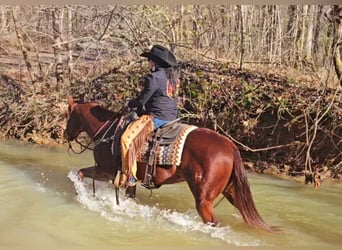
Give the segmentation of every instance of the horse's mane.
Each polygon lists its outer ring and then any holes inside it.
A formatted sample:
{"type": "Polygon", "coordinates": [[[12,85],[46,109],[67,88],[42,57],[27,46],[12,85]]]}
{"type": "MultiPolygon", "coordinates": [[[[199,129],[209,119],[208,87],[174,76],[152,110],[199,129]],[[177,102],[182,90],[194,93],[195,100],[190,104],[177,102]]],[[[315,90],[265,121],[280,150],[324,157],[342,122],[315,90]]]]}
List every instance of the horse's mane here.
{"type": "Polygon", "coordinates": [[[108,120],[118,114],[119,113],[109,110],[106,108],[95,102],[77,102],[79,105],[84,107],[89,106],[89,112],[100,121],[102,121],[104,122],[108,120]]]}
{"type": "Polygon", "coordinates": [[[98,102],[92,101],[85,101],[83,96],[82,95],[77,98],[73,99],[74,103],[84,106],[84,107],[89,106],[90,112],[91,114],[100,120],[106,119],[107,120],[115,115],[119,113],[120,112],[116,112],[109,110],[110,109],[104,107],[100,104],[98,102]]]}
{"type": "Polygon", "coordinates": [[[106,122],[104,121],[106,121],[113,117],[113,116],[117,114],[116,112],[108,110],[103,107],[99,105],[96,105],[90,109],[90,113],[95,116],[98,120],[106,122]]]}

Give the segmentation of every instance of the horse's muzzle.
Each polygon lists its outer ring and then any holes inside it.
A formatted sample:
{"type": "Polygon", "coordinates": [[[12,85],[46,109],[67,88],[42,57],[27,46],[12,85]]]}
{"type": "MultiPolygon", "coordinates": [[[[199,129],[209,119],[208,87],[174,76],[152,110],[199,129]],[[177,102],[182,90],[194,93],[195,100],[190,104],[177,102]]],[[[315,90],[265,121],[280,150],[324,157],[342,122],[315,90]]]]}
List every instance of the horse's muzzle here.
{"type": "Polygon", "coordinates": [[[74,138],[71,137],[67,131],[67,129],[65,129],[63,135],[64,137],[68,142],[73,140],[74,138]]]}

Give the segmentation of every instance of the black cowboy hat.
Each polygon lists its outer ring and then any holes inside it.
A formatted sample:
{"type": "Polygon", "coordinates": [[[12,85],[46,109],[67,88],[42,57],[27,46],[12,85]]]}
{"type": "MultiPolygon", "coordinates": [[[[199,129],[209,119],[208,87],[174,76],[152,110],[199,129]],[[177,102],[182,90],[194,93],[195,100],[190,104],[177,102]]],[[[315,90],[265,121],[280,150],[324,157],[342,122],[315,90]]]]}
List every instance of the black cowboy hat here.
{"type": "Polygon", "coordinates": [[[170,50],[160,45],[155,45],[149,50],[151,51],[144,52],[139,56],[146,57],[153,61],[160,66],[168,67],[177,65],[177,61],[175,56],[174,55],[170,50]]]}

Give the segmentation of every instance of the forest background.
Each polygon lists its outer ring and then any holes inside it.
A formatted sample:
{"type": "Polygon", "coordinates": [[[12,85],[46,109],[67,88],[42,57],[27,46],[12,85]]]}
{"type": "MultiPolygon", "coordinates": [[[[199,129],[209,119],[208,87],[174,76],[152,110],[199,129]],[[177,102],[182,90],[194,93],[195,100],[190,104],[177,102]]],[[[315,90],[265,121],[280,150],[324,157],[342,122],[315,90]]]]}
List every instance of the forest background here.
{"type": "Polygon", "coordinates": [[[139,54],[153,44],[161,44],[170,48],[177,56],[181,82],[179,107],[180,115],[186,122],[214,129],[232,139],[241,151],[247,167],[254,171],[280,175],[302,176],[306,173],[319,173],[321,177],[342,180],[342,103],[341,95],[342,77],[341,47],[342,37],[342,5],[336,5],[172,5],[168,6],[150,5],[108,5],[90,6],[74,5],[46,6],[42,5],[24,6],[0,5],[0,137],[6,140],[12,138],[42,144],[65,143],[63,132],[65,125],[64,113],[68,94],[89,101],[95,101],[112,110],[117,110],[130,98],[136,96],[141,88],[141,81],[148,72],[148,67],[139,54]]]}

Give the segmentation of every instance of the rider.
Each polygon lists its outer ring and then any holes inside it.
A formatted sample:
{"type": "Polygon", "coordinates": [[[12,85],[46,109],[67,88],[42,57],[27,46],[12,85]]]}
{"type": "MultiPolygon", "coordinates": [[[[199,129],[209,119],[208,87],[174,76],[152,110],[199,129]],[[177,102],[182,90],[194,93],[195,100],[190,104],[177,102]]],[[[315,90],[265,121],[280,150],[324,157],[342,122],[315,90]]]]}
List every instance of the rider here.
{"type": "Polygon", "coordinates": [[[126,105],[130,108],[137,108],[142,112],[138,113],[140,117],[130,124],[123,134],[121,140],[122,172],[120,178],[120,186],[125,186],[128,179],[130,176],[130,182],[134,182],[134,175],[136,171],[136,166],[135,155],[139,150],[140,144],[145,143],[141,139],[139,142],[140,135],[149,134],[164,124],[173,120],[177,119],[178,115],[177,108],[177,99],[176,94],[179,83],[179,80],[177,72],[174,67],[177,63],[176,58],[172,52],[166,48],[160,45],[154,45],[148,52],[144,52],[140,56],[147,58],[151,69],[151,73],[147,77],[144,82],[144,87],[139,96],[129,101],[126,105]]]}

